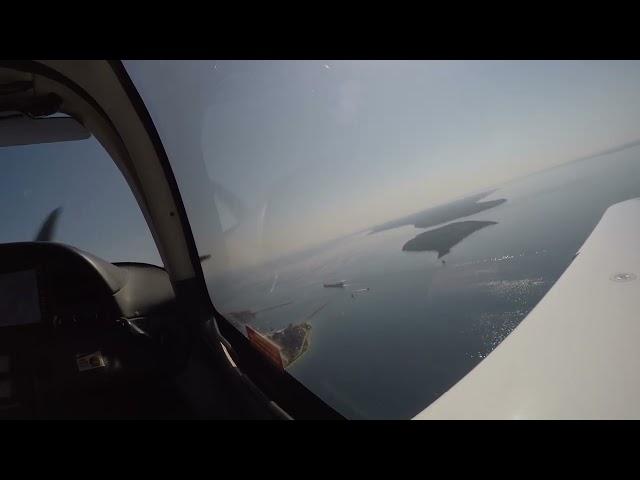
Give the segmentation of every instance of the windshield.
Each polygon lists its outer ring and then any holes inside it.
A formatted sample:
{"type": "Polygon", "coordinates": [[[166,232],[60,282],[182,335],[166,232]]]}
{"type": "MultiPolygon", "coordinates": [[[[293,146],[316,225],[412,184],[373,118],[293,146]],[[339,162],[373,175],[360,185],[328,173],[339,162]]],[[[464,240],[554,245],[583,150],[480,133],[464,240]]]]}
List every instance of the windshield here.
{"type": "Polygon", "coordinates": [[[257,345],[278,348],[274,360],[330,405],[349,418],[410,418],[425,408],[481,362],[521,322],[565,270],[608,206],[640,195],[640,62],[348,61],[128,61],[125,65],[153,117],[175,173],[200,255],[211,255],[202,264],[212,301],[225,318],[257,345]]]}
{"type": "Polygon", "coordinates": [[[68,244],[96,255],[108,261],[135,261],[162,265],[156,246],[140,209],[122,174],[108,154],[93,136],[85,140],[6,147],[0,148],[0,163],[2,170],[0,181],[0,217],[2,224],[0,243],[36,240],[40,229],[49,231],[46,240],[68,244]],[[47,229],[43,228],[47,218],[52,220],[47,229]]]}

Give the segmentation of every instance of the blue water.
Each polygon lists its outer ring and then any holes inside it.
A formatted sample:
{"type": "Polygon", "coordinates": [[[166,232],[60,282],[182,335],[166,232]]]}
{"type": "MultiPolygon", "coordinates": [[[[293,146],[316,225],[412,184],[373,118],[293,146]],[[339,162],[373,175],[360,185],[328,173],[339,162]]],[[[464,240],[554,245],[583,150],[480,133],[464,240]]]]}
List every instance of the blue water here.
{"type": "MultiPolygon", "coordinates": [[[[292,300],[292,304],[256,315],[252,325],[265,332],[307,319],[319,307],[327,305],[309,320],[312,325],[310,349],[287,370],[334,408],[349,418],[410,418],[429,405],[485,358],[522,320],[559,278],[609,205],[640,195],[640,146],[575,162],[505,184],[482,200],[507,199],[503,204],[449,223],[465,220],[498,222],[470,234],[443,257],[445,264],[438,260],[436,251],[403,252],[403,244],[426,230],[407,225],[373,234],[359,233],[307,253],[279,261],[224,281],[217,289],[216,305],[221,312],[263,308],[292,300]],[[323,282],[347,280],[346,289],[323,288],[323,282]],[[370,291],[352,296],[351,291],[367,287],[370,291]]],[[[429,207],[416,204],[416,211],[429,207]]]]}

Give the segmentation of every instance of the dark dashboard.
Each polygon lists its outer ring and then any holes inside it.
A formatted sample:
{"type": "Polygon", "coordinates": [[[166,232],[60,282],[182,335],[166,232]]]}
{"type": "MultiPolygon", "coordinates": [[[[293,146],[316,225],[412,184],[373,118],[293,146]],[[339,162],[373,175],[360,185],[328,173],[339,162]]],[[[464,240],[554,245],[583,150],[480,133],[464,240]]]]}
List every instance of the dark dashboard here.
{"type": "Polygon", "coordinates": [[[53,242],[25,242],[0,245],[0,417],[31,417],[64,415],[79,407],[70,398],[87,398],[87,392],[97,392],[117,385],[140,384],[166,374],[180,362],[186,342],[185,333],[181,329],[172,286],[164,269],[153,265],[134,263],[110,263],[73,247],[53,242]]]}

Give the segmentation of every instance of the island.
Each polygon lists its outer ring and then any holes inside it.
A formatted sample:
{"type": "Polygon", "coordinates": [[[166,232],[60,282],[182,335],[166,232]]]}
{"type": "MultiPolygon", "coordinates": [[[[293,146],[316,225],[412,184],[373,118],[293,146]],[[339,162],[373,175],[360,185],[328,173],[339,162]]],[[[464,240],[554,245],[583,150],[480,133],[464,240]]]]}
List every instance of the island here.
{"type": "Polygon", "coordinates": [[[420,234],[409,241],[402,247],[402,251],[434,251],[438,253],[438,259],[449,253],[451,248],[473,233],[489,226],[497,224],[497,222],[489,221],[463,221],[449,224],[420,234]]]}
{"type": "Polygon", "coordinates": [[[306,352],[310,344],[310,335],[312,328],[311,323],[306,322],[298,324],[289,324],[286,328],[269,333],[265,336],[279,346],[283,364],[285,368],[292,364],[306,352]]]}
{"type": "Polygon", "coordinates": [[[413,225],[418,228],[427,228],[448,222],[493,208],[507,201],[504,199],[499,199],[479,202],[478,201],[494,192],[495,190],[481,193],[441,205],[395,220],[373,227],[369,233],[371,234],[408,225],[413,225]]]}
{"type": "Polygon", "coordinates": [[[267,333],[261,332],[256,328],[246,324],[244,330],[245,330],[249,341],[255,349],[262,353],[266,358],[279,368],[283,369],[289,366],[299,358],[308,350],[310,343],[310,334],[312,327],[310,323],[306,322],[298,324],[290,324],[285,328],[267,333]]]}

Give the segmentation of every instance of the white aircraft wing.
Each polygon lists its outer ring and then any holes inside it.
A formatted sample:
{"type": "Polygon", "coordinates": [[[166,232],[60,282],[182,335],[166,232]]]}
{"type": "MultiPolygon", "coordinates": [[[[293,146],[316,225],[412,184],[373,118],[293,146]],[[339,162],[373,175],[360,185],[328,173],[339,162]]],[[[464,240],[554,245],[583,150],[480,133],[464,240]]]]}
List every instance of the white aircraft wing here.
{"type": "Polygon", "coordinates": [[[640,199],[633,199],[610,206],[581,248],[578,255],[552,288],[515,330],[484,360],[447,392],[418,415],[414,419],[632,419],[640,417],[640,199]]]}

